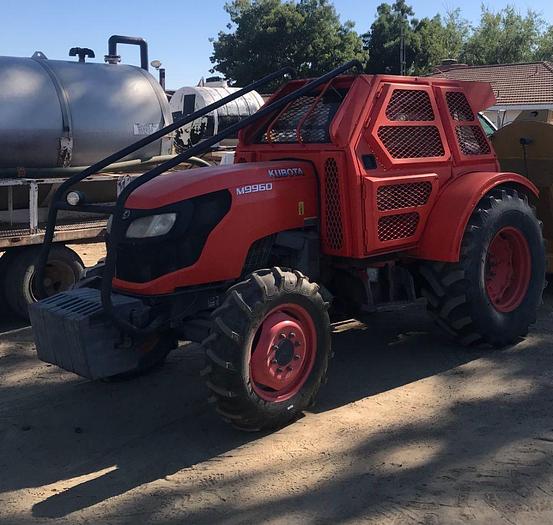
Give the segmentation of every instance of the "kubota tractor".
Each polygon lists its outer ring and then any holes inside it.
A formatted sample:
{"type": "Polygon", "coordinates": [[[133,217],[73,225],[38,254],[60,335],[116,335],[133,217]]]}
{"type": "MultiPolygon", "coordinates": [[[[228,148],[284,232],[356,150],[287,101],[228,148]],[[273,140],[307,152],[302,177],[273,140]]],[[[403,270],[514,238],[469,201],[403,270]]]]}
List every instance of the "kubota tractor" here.
{"type": "Polygon", "coordinates": [[[413,301],[422,296],[439,325],[465,345],[505,346],[518,340],[535,320],[544,285],[544,248],[541,229],[530,202],[538,196],[535,186],[520,174],[500,172],[496,157],[477,119],[477,112],[494,104],[490,85],[429,78],[342,74],[359,64],[349,63],[317,79],[290,81],[257,113],[129,183],[113,207],[86,202],[86,196],[70,189],[78,180],[171,131],[283,73],[278,72],[128,147],[63,184],[52,206],[38,275],[47,261],[58,209],[111,214],[105,264],[89,272],[78,288],[45,299],[29,309],[40,358],[91,379],[116,377],[145,371],[163,360],[180,338],[202,343],[206,356],[205,380],[219,414],[239,428],[250,430],[281,427],[313,403],[326,372],[331,352],[331,316],[361,316],[396,302],[413,301]],[[164,171],[241,128],[235,164],[168,173],[164,171]]]}

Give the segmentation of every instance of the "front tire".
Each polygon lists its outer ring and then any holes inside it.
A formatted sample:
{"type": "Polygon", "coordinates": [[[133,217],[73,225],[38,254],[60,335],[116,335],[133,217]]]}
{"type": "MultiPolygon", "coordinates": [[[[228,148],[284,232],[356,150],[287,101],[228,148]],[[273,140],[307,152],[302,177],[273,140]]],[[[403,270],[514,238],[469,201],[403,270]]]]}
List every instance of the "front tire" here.
{"type": "Polygon", "coordinates": [[[217,410],[224,419],[240,429],[253,431],[281,427],[296,419],[314,400],[325,377],[331,352],[330,323],[327,311],[328,307],[319,292],[319,287],[299,272],[273,268],[255,272],[244,281],[230,288],[223,305],[213,312],[211,333],[203,343],[208,363],[206,370],[208,387],[217,410]]]}
{"type": "Polygon", "coordinates": [[[424,281],[422,291],[428,302],[428,309],[439,325],[463,344],[469,346],[485,344],[500,347],[511,344],[527,334],[530,325],[534,323],[545,283],[545,249],[540,224],[525,195],[520,195],[515,189],[495,189],[481,200],[471,216],[462,241],[459,263],[424,263],[420,268],[420,273],[424,281]]]}

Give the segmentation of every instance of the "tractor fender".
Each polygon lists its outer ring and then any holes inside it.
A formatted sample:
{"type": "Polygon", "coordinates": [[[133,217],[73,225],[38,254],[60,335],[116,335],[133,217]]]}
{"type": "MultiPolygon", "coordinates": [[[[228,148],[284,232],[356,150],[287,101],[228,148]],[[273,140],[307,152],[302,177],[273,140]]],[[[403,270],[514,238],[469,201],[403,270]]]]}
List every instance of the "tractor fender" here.
{"type": "Polygon", "coordinates": [[[410,254],[417,258],[436,261],[453,262],[459,261],[461,243],[467,223],[478,202],[492,189],[503,186],[515,187],[523,193],[537,197],[539,192],[536,186],[526,178],[516,173],[504,172],[473,172],[461,175],[452,182],[444,187],[439,194],[427,221],[418,245],[410,254]]]}

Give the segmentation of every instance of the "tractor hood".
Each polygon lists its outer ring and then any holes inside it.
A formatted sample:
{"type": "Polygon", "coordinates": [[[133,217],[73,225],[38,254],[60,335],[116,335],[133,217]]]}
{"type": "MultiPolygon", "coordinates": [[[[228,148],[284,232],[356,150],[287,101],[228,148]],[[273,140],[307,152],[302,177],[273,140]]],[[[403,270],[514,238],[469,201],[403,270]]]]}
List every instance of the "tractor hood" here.
{"type": "Polygon", "coordinates": [[[156,209],[204,194],[227,189],[232,193],[233,197],[270,190],[276,181],[296,178],[301,179],[314,179],[313,167],[310,163],[301,161],[268,161],[270,162],[248,163],[193,169],[163,174],[136,189],[127,199],[126,208],[135,209],[156,209]]]}

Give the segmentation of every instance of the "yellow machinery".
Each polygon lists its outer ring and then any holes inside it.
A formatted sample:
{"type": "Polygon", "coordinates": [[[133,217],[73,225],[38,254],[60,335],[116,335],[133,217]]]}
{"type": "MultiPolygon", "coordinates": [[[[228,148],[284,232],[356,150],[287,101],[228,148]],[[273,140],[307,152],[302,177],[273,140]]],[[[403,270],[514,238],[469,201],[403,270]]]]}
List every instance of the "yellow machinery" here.
{"type": "Polygon", "coordinates": [[[547,260],[548,272],[553,273],[553,110],[537,110],[535,111],[524,111],[510,124],[498,130],[491,138],[501,165],[502,170],[517,172],[529,178],[540,189],[540,199],[536,204],[539,218],[543,221],[543,231],[547,246],[547,260]]]}

